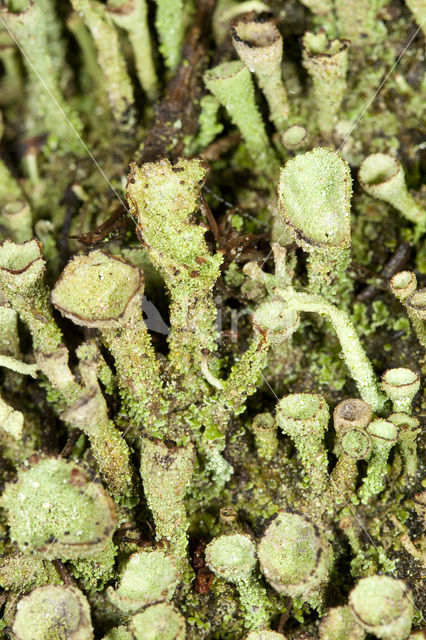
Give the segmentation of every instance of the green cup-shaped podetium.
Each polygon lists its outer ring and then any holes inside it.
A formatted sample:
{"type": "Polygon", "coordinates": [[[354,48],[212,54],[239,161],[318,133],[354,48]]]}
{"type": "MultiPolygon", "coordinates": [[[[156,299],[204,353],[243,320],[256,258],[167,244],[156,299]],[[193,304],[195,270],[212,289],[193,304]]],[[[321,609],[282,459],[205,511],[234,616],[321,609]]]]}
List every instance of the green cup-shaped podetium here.
{"type": "Polygon", "coordinates": [[[7,202],[3,208],[2,215],[5,226],[12,236],[18,243],[22,243],[31,239],[33,235],[32,224],[32,212],[29,204],[21,199],[19,199],[12,202],[7,202]]]}
{"type": "Polygon", "coordinates": [[[324,147],[320,147],[303,154],[298,154],[281,169],[278,188],[279,207],[284,221],[288,226],[297,244],[309,253],[308,266],[309,283],[312,290],[326,295],[330,288],[330,283],[343,275],[349,263],[351,238],[350,221],[350,201],[352,189],[349,167],[338,153],[324,147]]]}
{"type": "Polygon", "coordinates": [[[398,440],[398,435],[397,430],[394,424],[388,420],[380,419],[376,419],[368,425],[367,430],[371,437],[373,448],[376,453],[382,451],[387,458],[387,456],[390,450],[398,440]]]}
{"type": "Polygon", "coordinates": [[[276,420],[283,433],[290,436],[293,440],[304,468],[309,479],[310,485],[314,492],[321,493],[325,490],[328,476],[327,470],[328,464],[327,455],[323,441],[325,431],[328,425],[329,413],[327,404],[324,398],[317,394],[305,394],[290,394],[280,400],[276,408],[276,420]]]}
{"type": "Polygon", "coordinates": [[[299,439],[305,436],[311,436],[322,439],[328,424],[329,414],[328,406],[324,398],[320,394],[301,393],[296,394],[290,394],[282,398],[279,402],[276,409],[276,420],[283,433],[295,439],[299,439]]]}
{"type": "Polygon", "coordinates": [[[254,11],[258,13],[266,12],[270,11],[270,7],[258,0],[246,0],[242,2],[235,0],[218,0],[213,13],[212,24],[214,38],[217,45],[222,44],[229,36],[231,23],[237,16],[254,11]]]}
{"type": "Polygon", "coordinates": [[[17,606],[17,612],[13,626],[14,638],[18,640],[92,640],[94,636],[91,622],[90,607],[86,598],[80,590],[72,586],[60,586],[48,585],[36,589],[20,600],[17,606]]]}
{"type": "Polygon", "coordinates": [[[318,126],[322,135],[328,138],[332,133],[337,121],[337,114],[339,110],[347,87],[346,78],[348,66],[348,48],[351,43],[347,40],[336,39],[329,41],[324,30],[317,33],[306,32],[303,38],[303,64],[312,79],[317,113],[318,126]]]}
{"type": "Polygon", "coordinates": [[[256,552],[254,543],[248,536],[241,534],[231,534],[229,535],[223,535],[216,538],[208,544],[205,551],[206,563],[214,573],[225,580],[238,583],[250,576],[256,564],[256,552]]]}
{"type": "Polygon", "coordinates": [[[190,572],[187,550],[187,529],[189,525],[184,498],[191,481],[196,457],[196,453],[194,445],[190,443],[184,446],[167,445],[162,440],[145,438],[142,442],[141,462],[140,471],[146,498],[154,518],[156,533],[156,540],[166,539],[169,543],[170,553],[174,558],[178,572],[190,572]]]}
{"type": "Polygon", "coordinates": [[[295,124],[286,129],[282,134],[281,139],[282,143],[287,149],[292,150],[296,150],[301,148],[307,145],[309,136],[308,131],[304,125],[295,124]]]}
{"type": "Polygon", "coordinates": [[[278,28],[270,18],[270,14],[261,14],[251,13],[244,14],[233,21],[231,29],[232,41],[236,52],[251,72],[255,74],[268,103],[270,111],[270,118],[274,123],[278,130],[282,130],[286,123],[289,113],[289,106],[285,87],[282,78],[283,40],[278,28]]]}
{"type": "Polygon", "coordinates": [[[327,614],[321,621],[319,627],[319,636],[320,640],[364,640],[366,634],[363,628],[357,623],[349,606],[339,606],[329,610],[327,614]]]}
{"type": "Polygon", "coordinates": [[[412,476],[416,475],[418,464],[416,439],[421,431],[420,422],[417,418],[403,412],[396,412],[388,416],[388,420],[394,424],[398,430],[398,441],[405,463],[405,470],[407,475],[412,476]]]}
{"type": "Polygon", "coordinates": [[[290,338],[292,334],[296,331],[299,325],[300,319],[299,315],[296,311],[287,309],[284,303],[279,300],[274,300],[261,303],[253,315],[253,324],[266,333],[272,344],[281,344],[290,338]]]}
{"type": "Polygon", "coordinates": [[[367,156],[360,165],[359,174],[359,180],[363,188],[369,195],[387,202],[397,209],[409,220],[415,223],[424,224],[426,220],[426,213],[411,195],[408,191],[405,180],[404,171],[399,161],[394,157],[388,154],[378,153],[367,156]]]}
{"type": "Polygon", "coordinates": [[[111,539],[117,524],[113,501],[105,492],[99,481],[93,481],[86,471],[74,462],[52,457],[44,458],[35,454],[22,467],[15,482],[7,484],[2,497],[2,505],[6,508],[11,540],[17,543],[20,550],[26,552],[34,551],[49,559],[61,558],[72,559],[89,557],[104,549],[107,542],[111,539]]]}
{"type": "Polygon", "coordinates": [[[359,460],[369,458],[371,451],[371,444],[369,435],[364,430],[354,427],[345,430],[339,437],[341,452],[337,463],[331,474],[332,483],[335,494],[335,499],[340,503],[347,498],[354,492],[358,476],[358,470],[356,462],[359,460]]]}
{"type": "Polygon", "coordinates": [[[397,427],[399,434],[399,441],[401,442],[406,439],[409,440],[415,440],[421,430],[420,423],[419,419],[404,412],[396,412],[389,415],[387,419],[391,422],[397,427]]]}
{"type": "Polygon", "coordinates": [[[325,537],[319,530],[317,526],[301,515],[290,513],[280,510],[275,518],[267,528],[262,537],[258,546],[258,555],[262,572],[267,580],[277,592],[293,597],[309,598],[327,578],[330,558],[330,547],[325,537]]]}
{"type": "Polygon", "coordinates": [[[78,256],[71,260],[62,273],[51,294],[52,303],[63,315],[71,319],[75,324],[87,327],[100,329],[103,340],[114,359],[123,403],[130,415],[145,422],[148,428],[152,427],[152,406],[157,405],[161,386],[158,364],[148,331],[143,319],[141,304],[144,285],[144,275],[139,268],[123,260],[100,251],[93,251],[87,255],[78,256]]]}
{"type": "Polygon", "coordinates": [[[129,625],[134,640],[185,640],[186,632],[186,625],[184,617],[170,604],[166,603],[160,603],[148,607],[142,612],[137,614],[131,618],[129,625]]]}
{"type": "Polygon", "coordinates": [[[102,251],[96,250],[86,255],[78,256],[71,260],[61,275],[52,292],[51,298],[54,305],[64,316],[70,319],[76,324],[90,328],[107,329],[117,328],[126,320],[126,313],[130,311],[133,302],[138,304],[143,293],[144,279],[142,271],[137,267],[117,257],[106,254],[102,251]]]}
{"type": "Polygon", "coordinates": [[[372,417],[372,411],[370,405],[361,399],[351,398],[342,401],[336,406],[333,415],[334,427],[337,434],[342,434],[345,430],[354,428],[355,427],[362,429],[366,428],[370,422],[372,417]]]}
{"type": "Polygon", "coordinates": [[[340,443],[343,453],[355,460],[367,459],[370,455],[371,451],[371,444],[369,435],[361,429],[357,428],[352,428],[345,431],[340,438],[340,443]]]}
{"type": "Polygon", "coordinates": [[[426,321],[426,288],[422,288],[417,290],[408,297],[407,301],[407,305],[408,311],[422,321],[426,321]]]}
{"type": "Polygon", "coordinates": [[[420,377],[414,372],[407,368],[395,368],[386,370],[382,376],[382,389],[388,396],[392,402],[394,410],[397,412],[411,413],[411,407],[413,399],[420,387],[420,377]]]}
{"type": "Polygon", "coordinates": [[[349,604],[356,620],[367,632],[375,635],[379,638],[384,638],[390,640],[403,640],[408,637],[411,627],[414,609],[411,597],[404,583],[391,577],[377,575],[361,579],[349,595],[349,604]]]}
{"type": "Polygon", "coordinates": [[[133,51],[135,62],[136,70],[140,84],[146,93],[149,99],[155,99],[158,92],[158,79],[156,73],[155,65],[153,60],[151,38],[148,23],[148,6],[146,0],[108,0],[107,9],[108,14],[116,24],[127,32],[133,51]]]}
{"type": "Polygon", "coordinates": [[[130,556],[121,574],[119,585],[115,591],[111,586],[107,591],[108,597],[113,604],[126,613],[134,613],[146,605],[165,600],[170,600],[176,588],[178,581],[175,565],[170,556],[160,549],[139,551],[130,556]]]}
{"type": "Polygon", "coordinates": [[[348,165],[339,154],[325,147],[320,147],[303,154],[298,155],[287,163],[281,170],[278,189],[280,209],[284,220],[292,229],[297,243],[307,251],[322,249],[345,249],[350,247],[350,213],[351,179],[348,165]]]}
{"type": "Polygon", "coordinates": [[[58,349],[61,343],[61,334],[52,316],[47,289],[44,279],[46,268],[45,260],[42,254],[42,246],[36,238],[21,244],[15,244],[7,238],[0,246],[0,287],[4,296],[17,312],[22,320],[28,327],[32,335],[34,349],[43,353],[50,353],[58,349]]]}
{"type": "Polygon", "coordinates": [[[416,291],[417,285],[417,280],[416,276],[413,272],[407,271],[402,271],[397,273],[391,278],[390,282],[390,286],[391,290],[395,297],[403,303],[416,291]]]}
{"type": "Polygon", "coordinates": [[[121,625],[123,626],[116,627],[112,629],[104,636],[102,640],[134,640],[134,636],[132,634],[128,629],[127,626],[121,625]]]}
{"type": "Polygon", "coordinates": [[[14,295],[19,292],[21,296],[31,295],[37,288],[45,273],[46,268],[44,258],[42,254],[42,247],[39,241],[35,238],[22,244],[16,244],[9,239],[4,240],[0,245],[0,283],[6,295],[14,295]]]}

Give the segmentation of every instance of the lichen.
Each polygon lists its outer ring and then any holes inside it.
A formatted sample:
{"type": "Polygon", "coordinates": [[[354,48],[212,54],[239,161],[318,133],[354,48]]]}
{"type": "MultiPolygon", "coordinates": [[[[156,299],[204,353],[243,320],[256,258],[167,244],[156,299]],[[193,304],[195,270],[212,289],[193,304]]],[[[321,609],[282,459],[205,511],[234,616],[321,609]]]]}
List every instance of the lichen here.
{"type": "Polygon", "coordinates": [[[246,0],[154,0],[3,0],[0,10],[0,479],[0,638],[59,640],[263,640],[415,638],[422,632],[425,502],[421,419],[426,407],[423,393],[426,335],[424,263],[425,203],[422,127],[424,116],[424,27],[421,0],[246,0]]]}

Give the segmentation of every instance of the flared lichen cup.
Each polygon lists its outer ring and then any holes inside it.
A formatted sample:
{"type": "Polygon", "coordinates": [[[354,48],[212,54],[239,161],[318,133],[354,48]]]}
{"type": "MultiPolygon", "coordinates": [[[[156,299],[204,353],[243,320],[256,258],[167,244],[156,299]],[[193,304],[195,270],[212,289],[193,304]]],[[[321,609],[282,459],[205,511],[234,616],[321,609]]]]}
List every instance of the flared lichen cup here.
{"type": "Polygon", "coordinates": [[[51,299],[54,306],[66,317],[70,319],[77,325],[104,330],[117,328],[126,321],[126,316],[131,313],[133,304],[139,305],[144,286],[144,277],[142,271],[137,267],[117,257],[107,254],[102,251],[97,250],[83,256],[78,256],[69,262],[52,291],[51,299]]]}
{"type": "Polygon", "coordinates": [[[419,289],[411,294],[407,300],[407,306],[410,312],[423,322],[426,321],[426,288],[419,289]]]}
{"type": "Polygon", "coordinates": [[[18,474],[17,481],[7,484],[2,495],[2,505],[6,511],[11,540],[24,552],[35,552],[50,560],[58,558],[73,559],[89,557],[104,549],[106,544],[110,541],[117,525],[115,508],[112,500],[106,493],[99,480],[93,480],[84,468],[76,463],[59,458],[34,456],[24,463],[18,474]]]}
{"type": "Polygon", "coordinates": [[[286,224],[292,229],[297,243],[308,252],[320,249],[344,249],[349,247],[351,239],[350,218],[351,179],[348,164],[335,152],[323,146],[303,154],[298,155],[287,163],[281,171],[278,188],[278,194],[280,210],[286,224]]]}
{"type": "Polygon", "coordinates": [[[302,515],[283,511],[279,511],[276,517],[266,529],[258,545],[258,555],[262,573],[273,588],[279,593],[288,596],[309,599],[327,579],[330,560],[330,547],[328,542],[317,526],[302,515]]]}
{"type": "Polygon", "coordinates": [[[14,639],[19,640],[93,640],[94,636],[91,621],[89,602],[80,590],[73,586],[64,586],[49,585],[35,589],[19,601],[13,627],[14,639]]]}
{"type": "Polygon", "coordinates": [[[299,440],[305,435],[310,435],[322,438],[327,427],[329,416],[329,412],[327,404],[324,398],[318,394],[300,393],[298,394],[290,394],[282,398],[277,405],[277,422],[283,432],[291,437],[299,440]]]}
{"type": "Polygon", "coordinates": [[[347,429],[341,436],[340,443],[343,452],[351,458],[355,460],[367,459],[370,455],[371,451],[371,443],[369,435],[361,429],[357,428],[347,429]]]}
{"type": "Polygon", "coordinates": [[[416,276],[413,272],[407,271],[402,271],[397,273],[391,278],[390,283],[390,287],[392,291],[396,298],[402,302],[404,302],[410,295],[416,291],[417,285],[417,280],[416,276]]]}
{"type": "Polygon", "coordinates": [[[175,565],[170,555],[160,549],[148,549],[131,555],[122,571],[118,588],[109,587],[107,591],[108,597],[113,604],[122,611],[128,613],[134,613],[143,607],[156,602],[170,600],[179,582],[175,565]]]}
{"type": "Polygon", "coordinates": [[[397,209],[409,220],[422,226],[424,226],[426,218],[426,213],[419,204],[408,191],[406,183],[403,169],[398,159],[389,154],[379,153],[375,153],[370,155],[364,159],[360,166],[359,173],[359,180],[362,187],[369,195],[382,200],[390,204],[397,209]]]}
{"type": "Polygon", "coordinates": [[[134,640],[185,640],[186,634],[186,625],[184,617],[169,603],[159,603],[148,607],[142,612],[137,614],[130,619],[129,628],[133,636],[134,640]]]}
{"type": "Polygon", "coordinates": [[[404,583],[392,577],[375,575],[370,577],[361,579],[351,592],[349,598],[349,605],[357,622],[367,632],[388,640],[404,640],[409,636],[414,612],[414,608],[411,596],[404,583]]]}
{"type": "Polygon", "coordinates": [[[247,536],[242,534],[231,534],[217,537],[206,546],[206,561],[211,570],[220,577],[231,582],[238,582],[250,575],[254,568],[256,563],[256,551],[255,546],[251,539],[247,536]]]}
{"type": "Polygon", "coordinates": [[[407,413],[411,413],[411,406],[413,399],[420,387],[420,378],[415,372],[407,368],[400,367],[386,370],[382,376],[382,388],[390,399],[396,412],[402,411],[407,413]]]}
{"type": "Polygon", "coordinates": [[[344,432],[345,430],[355,428],[365,429],[371,421],[372,415],[372,410],[369,404],[360,399],[354,398],[349,398],[340,402],[335,408],[333,415],[334,426],[336,433],[340,434],[344,432]]]}
{"type": "Polygon", "coordinates": [[[252,631],[246,636],[244,640],[286,640],[286,636],[280,633],[275,632],[270,630],[264,629],[265,630],[252,631]]]}
{"type": "Polygon", "coordinates": [[[46,268],[46,264],[42,254],[42,248],[40,243],[37,239],[33,239],[21,244],[17,244],[8,239],[0,244],[0,285],[8,292],[18,292],[22,295],[27,295],[33,292],[39,281],[43,278],[46,268]]]}
{"type": "Polygon", "coordinates": [[[319,636],[320,640],[364,640],[366,633],[362,627],[357,622],[349,606],[341,606],[329,609],[326,616],[322,618],[319,627],[319,636]]]}

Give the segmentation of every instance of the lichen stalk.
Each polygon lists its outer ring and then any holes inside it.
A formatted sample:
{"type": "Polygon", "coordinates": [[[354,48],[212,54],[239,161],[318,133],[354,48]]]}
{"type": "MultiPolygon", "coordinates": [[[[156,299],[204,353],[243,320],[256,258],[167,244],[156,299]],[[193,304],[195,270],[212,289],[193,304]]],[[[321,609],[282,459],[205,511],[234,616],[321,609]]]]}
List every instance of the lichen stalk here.
{"type": "Polygon", "coordinates": [[[6,25],[24,52],[23,61],[31,80],[30,87],[32,107],[46,129],[59,138],[62,150],[73,149],[77,154],[82,150],[73,129],[80,133],[83,127],[79,117],[68,106],[60,90],[58,71],[55,67],[55,60],[50,49],[49,40],[49,26],[53,19],[46,21],[43,10],[40,3],[30,0],[25,11],[15,12],[9,8],[11,4],[3,3],[1,13],[6,25]],[[44,86],[39,89],[39,78],[43,79],[44,86]]]}
{"type": "Polygon", "coordinates": [[[359,494],[364,505],[367,504],[371,496],[378,494],[384,489],[387,472],[387,461],[390,451],[395,444],[398,438],[397,430],[394,424],[387,420],[381,420],[379,419],[374,421],[368,426],[367,430],[371,437],[372,451],[372,455],[368,465],[367,474],[363,481],[359,494]]]}
{"type": "Polygon", "coordinates": [[[205,73],[204,80],[207,87],[226,109],[233,123],[237,126],[241,133],[250,155],[260,169],[271,173],[277,166],[277,160],[268,140],[263,122],[255,102],[254,88],[249,69],[240,61],[223,63],[205,73]]]}
{"type": "Polygon", "coordinates": [[[282,131],[286,124],[289,114],[289,104],[282,76],[283,40],[277,27],[263,14],[255,14],[242,16],[234,21],[231,28],[233,44],[239,56],[253,74],[254,72],[268,103],[270,111],[270,118],[274,123],[278,131],[282,131]]]}
{"type": "Polygon", "coordinates": [[[346,40],[337,40],[329,41],[323,31],[318,34],[307,32],[303,39],[303,63],[312,79],[316,106],[318,114],[317,119],[320,132],[325,139],[329,138],[332,134],[346,89],[346,77],[348,65],[348,49],[350,42],[346,40]]]}
{"type": "Polygon", "coordinates": [[[127,32],[133,51],[138,78],[141,85],[150,100],[154,99],[158,93],[158,79],[154,63],[150,33],[148,23],[148,8],[146,0],[109,0],[107,7],[112,20],[121,28],[127,32]]]}
{"type": "Polygon", "coordinates": [[[105,6],[99,2],[86,0],[72,0],[71,3],[75,11],[81,15],[92,36],[97,51],[98,61],[104,77],[104,82],[113,116],[118,125],[126,129],[131,129],[133,125],[132,111],[134,99],[132,85],[126,69],[125,61],[119,45],[118,33],[108,14],[105,6]]]}
{"type": "Polygon", "coordinates": [[[167,68],[172,71],[176,68],[179,62],[185,29],[184,4],[183,0],[155,0],[157,7],[155,21],[156,28],[160,39],[160,50],[167,68]]]}
{"type": "Polygon", "coordinates": [[[187,547],[187,534],[188,522],[184,498],[192,477],[195,460],[195,447],[191,444],[179,447],[169,447],[161,441],[144,438],[142,445],[140,474],[142,478],[145,495],[154,519],[156,540],[166,539],[170,546],[170,553],[174,557],[178,571],[188,579],[192,572],[190,568],[187,547]]]}

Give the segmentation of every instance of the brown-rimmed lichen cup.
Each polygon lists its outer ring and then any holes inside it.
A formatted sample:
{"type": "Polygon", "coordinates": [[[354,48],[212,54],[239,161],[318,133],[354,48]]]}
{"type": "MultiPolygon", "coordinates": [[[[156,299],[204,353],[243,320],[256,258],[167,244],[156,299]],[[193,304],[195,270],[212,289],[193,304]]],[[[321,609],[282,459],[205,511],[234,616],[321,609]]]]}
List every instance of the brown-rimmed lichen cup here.
{"type": "Polygon", "coordinates": [[[369,195],[387,202],[397,209],[409,220],[420,225],[425,225],[426,213],[419,204],[408,191],[405,180],[404,171],[398,159],[389,154],[378,153],[367,156],[360,165],[359,174],[359,179],[362,187],[369,195]]]}
{"type": "Polygon", "coordinates": [[[106,494],[99,480],[93,481],[87,471],[76,463],[59,458],[34,456],[22,465],[16,482],[7,484],[2,496],[2,504],[6,511],[11,538],[23,552],[35,552],[49,559],[61,558],[72,559],[89,557],[104,549],[106,545],[111,539],[117,525],[115,509],[112,499],[106,494]]]}
{"type": "Polygon", "coordinates": [[[134,640],[185,640],[186,634],[186,625],[184,617],[169,603],[159,603],[148,607],[142,612],[137,614],[130,619],[129,628],[133,636],[134,640]]]}
{"type": "Polygon", "coordinates": [[[328,462],[324,442],[324,434],[328,424],[329,412],[325,399],[318,394],[299,393],[301,394],[289,394],[280,400],[276,409],[276,422],[284,434],[290,436],[294,442],[307,475],[310,479],[313,490],[319,492],[324,490],[328,480],[327,468],[328,462]]]}
{"type": "Polygon", "coordinates": [[[257,562],[255,544],[247,535],[238,533],[219,536],[211,541],[206,548],[206,562],[210,569],[219,577],[236,585],[239,593],[246,624],[250,628],[261,628],[267,625],[269,621],[269,611],[270,605],[264,589],[257,580],[253,573],[257,562]]]}
{"type": "Polygon", "coordinates": [[[333,415],[334,426],[336,433],[341,434],[347,429],[350,429],[356,427],[363,429],[367,427],[371,420],[372,416],[371,406],[362,400],[355,398],[350,398],[342,401],[336,406],[333,415]]]}
{"type": "Polygon", "coordinates": [[[258,555],[262,572],[267,580],[278,593],[289,596],[303,598],[307,600],[318,591],[320,585],[326,581],[328,576],[330,557],[330,547],[328,541],[313,522],[301,515],[280,510],[265,531],[258,545],[258,555]]]}
{"type": "Polygon", "coordinates": [[[45,282],[46,263],[42,253],[42,246],[36,238],[21,244],[15,244],[7,238],[0,246],[0,283],[3,294],[17,312],[22,320],[28,327],[32,335],[34,349],[44,352],[53,352],[61,345],[61,335],[52,317],[48,296],[48,292],[45,282]]]}
{"type": "Polygon", "coordinates": [[[274,300],[261,303],[254,313],[253,320],[254,325],[266,333],[272,344],[280,344],[288,340],[297,329],[300,321],[299,314],[295,311],[286,309],[281,300],[274,300]]]}
{"type": "Polygon", "coordinates": [[[49,585],[37,588],[18,602],[16,615],[13,626],[14,639],[19,640],[93,640],[94,636],[92,627],[89,602],[80,590],[73,586],[62,586],[49,585]]]}
{"type": "Polygon", "coordinates": [[[319,636],[320,640],[364,640],[366,633],[362,627],[357,622],[349,606],[339,606],[329,610],[326,616],[322,618],[319,627],[319,636]]]}
{"type": "Polygon", "coordinates": [[[103,340],[114,357],[123,400],[127,407],[130,415],[142,418],[149,413],[148,408],[153,402],[157,402],[160,384],[158,366],[147,329],[143,319],[141,304],[144,286],[144,277],[141,269],[115,256],[96,250],[88,254],[75,257],[67,265],[52,291],[51,299],[54,306],[66,317],[81,326],[100,329],[103,340]]]}
{"type": "Polygon", "coordinates": [[[411,369],[399,367],[399,368],[388,369],[382,376],[382,388],[391,400],[395,412],[400,412],[411,413],[411,407],[413,399],[420,387],[420,377],[411,369]]]}
{"type": "Polygon", "coordinates": [[[308,272],[310,284],[313,290],[321,291],[325,284],[329,285],[333,277],[343,274],[348,264],[351,240],[350,219],[350,201],[352,190],[352,183],[348,165],[339,154],[325,147],[317,147],[311,151],[298,155],[288,162],[281,170],[278,187],[278,195],[280,210],[285,222],[289,227],[298,245],[309,253],[308,272]]]}
{"type": "Polygon", "coordinates": [[[161,601],[171,599],[178,583],[177,572],[172,558],[164,551],[160,549],[144,549],[143,551],[132,554],[123,567],[117,589],[109,587],[107,591],[110,601],[122,611],[126,613],[134,613],[145,606],[161,601]]]}
{"type": "Polygon", "coordinates": [[[411,595],[402,581],[383,575],[377,575],[361,579],[351,592],[349,598],[349,604],[356,620],[367,632],[388,640],[404,640],[410,634],[414,610],[411,595]]]}

